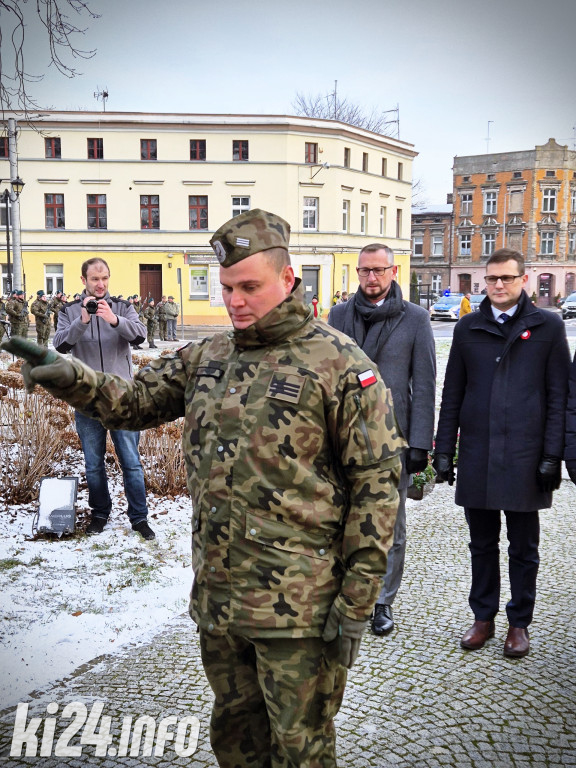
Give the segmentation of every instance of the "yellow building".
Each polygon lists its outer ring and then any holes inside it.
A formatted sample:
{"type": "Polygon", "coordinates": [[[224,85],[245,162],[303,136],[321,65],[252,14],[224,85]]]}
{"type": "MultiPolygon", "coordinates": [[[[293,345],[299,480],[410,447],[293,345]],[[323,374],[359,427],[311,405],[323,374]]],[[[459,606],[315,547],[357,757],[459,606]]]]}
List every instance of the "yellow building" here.
{"type": "MultiPolygon", "coordinates": [[[[309,301],[315,293],[326,311],[336,290],[355,291],[357,284],[355,269],[358,251],[366,243],[383,241],[396,252],[401,288],[408,297],[409,279],[412,161],[416,154],[411,144],[335,121],[291,116],[154,114],[99,112],[44,112],[30,124],[18,123],[18,173],[26,185],[20,197],[23,286],[29,296],[41,287],[50,294],[60,288],[70,295],[81,290],[80,271],[82,261],[97,255],[107,259],[111,269],[111,292],[116,295],[173,295],[182,306],[186,323],[216,323],[226,317],[220,290],[218,262],[208,243],[215,230],[230,217],[250,208],[263,208],[281,214],[291,224],[291,254],[296,273],[303,279],[309,301]]],[[[8,179],[8,140],[0,137],[0,176],[8,179]]],[[[0,250],[5,291],[7,264],[0,250]]]]}

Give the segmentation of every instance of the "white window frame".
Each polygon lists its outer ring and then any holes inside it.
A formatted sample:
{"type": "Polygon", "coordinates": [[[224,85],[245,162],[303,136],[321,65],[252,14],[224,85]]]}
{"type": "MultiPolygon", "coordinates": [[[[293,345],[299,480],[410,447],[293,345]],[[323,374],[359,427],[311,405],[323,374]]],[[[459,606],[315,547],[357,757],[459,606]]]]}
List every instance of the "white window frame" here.
{"type": "Polygon", "coordinates": [[[472,239],[471,234],[460,234],[459,239],[459,251],[460,255],[471,255],[471,243],[472,239]],[[464,245],[465,241],[468,242],[466,246],[464,245]]]}
{"type": "Polygon", "coordinates": [[[350,200],[342,200],[342,231],[347,234],[350,230],[350,200]]]}
{"type": "Polygon", "coordinates": [[[367,233],[368,219],[368,203],[361,203],[360,220],[360,233],[364,235],[367,233]]]}
{"type": "Polygon", "coordinates": [[[442,291],[442,278],[441,274],[433,274],[431,277],[431,292],[435,294],[440,294],[442,291]]]}
{"type": "Polygon", "coordinates": [[[494,215],[497,213],[497,209],[498,195],[497,191],[491,190],[484,192],[484,215],[494,215]]]}
{"type": "Polygon", "coordinates": [[[556,239],[556,233],[553,231],[542,231],[540,239],[541,241],[541,248],[540,253],[544,255],[551,255],[555,253],[556,239]]]}
{"type": "Polygon", "coordinates": [[[318,231],[318,221],[319,199],[315,197],[304,197],[303,202],[303,215],[302,228],[306,231],[318,231]]]}
{"type": "Polygon", "coordinates": [[[576,188],[572,188],[571,191],[571,206],[570,206],[572,214],[576,213],[576,188]]]}
{"type": "Polygon", "coordinates": [[[444,256],[444,238],[442,234],[432,234],[432,256],[444,256]]]}
{"type": "Polygon", "coordinates": [[[232,196],[232,217],[239,215],[244,212],[249,211],[251,203],[250,200],[250,196],[232,196]],[[238,200],[238,203],[233,202],[238,200]]]}
{"type": "Polygon", "coordinates": [[[423,235],[413,235],[413,256],[423,256],[423,244],[424,240],[423,235]]]}
{"type": "Polygon", "coordinates": [[[576,231],[571,231],[573,232],[569,232],[568,243],[568,251],[569,255],[576,255],[576,231]]]}
{"type": "Polygon", "coordinates": [[[473,198],[472,193],[461,193],[461,208],[460,213],[467,216],[472,214],[473,198]]]}
{"type": "Polygon", "coordinates": [[[483,233],[483,256],[490,256],[494,252],[496,243],[496,232],[483,233]]]}
{"type": "Polygon", "coordinates": [[[381,236],[385,236],[386,232],[386,225],[387,211],[386,206],[380,206],[379,225],[379,232],[381,236]]]}
{"type": "Polygon", "coordinates": [[[44,283],[47,295],[54,295],[58,290],[63,291],[64,287],[64,268],[63,264],[44,264],[44,283]]]}
{"type": "Polygon", "coordinates": [[[542,212],[555,213],[557,209],[557,188],[544,188],[543,192],[542,203],[542,212]]]}
{"type": "MultiPolygon", "coordinates": [[[[4,233],[6,229],[6,205],[5,201],[1,200],[0,203],[0,238],[3,231],[4,233]]],[[[8,221],[9,229],[12,230],[12,204],[9,199],[8,210],[8,221]]]]}

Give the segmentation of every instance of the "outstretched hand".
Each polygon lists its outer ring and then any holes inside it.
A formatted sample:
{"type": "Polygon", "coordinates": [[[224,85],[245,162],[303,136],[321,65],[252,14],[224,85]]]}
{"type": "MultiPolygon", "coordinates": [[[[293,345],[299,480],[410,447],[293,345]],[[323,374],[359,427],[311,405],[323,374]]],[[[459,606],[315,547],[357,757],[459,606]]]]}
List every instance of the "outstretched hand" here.
{"type": "Polygon", "coordinates": [[[51,389],[65,389],[76,382],[76,372],[74,367],[66,358],[54,351],[23,338],[16,336],[0,344],[1,348],[25,360],[21,370],[27,392],[31,393],[34,389],[35,385],[39,384],[51,389]]]}

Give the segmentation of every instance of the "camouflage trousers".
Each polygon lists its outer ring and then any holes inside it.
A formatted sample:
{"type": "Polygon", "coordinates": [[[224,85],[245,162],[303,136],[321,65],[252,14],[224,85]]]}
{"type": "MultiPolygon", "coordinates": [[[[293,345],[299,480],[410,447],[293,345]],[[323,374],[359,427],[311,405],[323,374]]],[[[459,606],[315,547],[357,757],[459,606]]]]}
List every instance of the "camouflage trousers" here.
{"type": "Polygon", "coordinates": [[[148,323],[147,326],[147,341],[148,343],[153,345],[154,343],[154,338],[156,330],[156,324],[154,323],[152,324],[148,323]]]}
{"type": "Polygon", "coordinates": [[[11,337],[18,336],[26,338],[28,334],[28,328],[25,323],[11,322],[11,337]]]}
{"type": "Polygon", "coordinates": [[[336,768],[334,719],[342,702],[347,675],[346,668],[325,659],[326,643],[320,638],[292,639],[249,639],[231,635],[217,635],[200,630],[200,643],[204,670],[215,696],[210,726],[210,740],[220,768],[336,768]]]}
{"type": "Polygon", "coordinates": [[[159,336],[161,340],[166,340],[167,326],[167,320],[165,319],[160,319],[158,322],[159,332],[159,336]]]}
{"type": "Polygon", "coordinates": [[[38,345],[48,346],[48,344],[50,333],[50,325],[47,323],[36,322],[36,329],[37,341],[38,345]]]}

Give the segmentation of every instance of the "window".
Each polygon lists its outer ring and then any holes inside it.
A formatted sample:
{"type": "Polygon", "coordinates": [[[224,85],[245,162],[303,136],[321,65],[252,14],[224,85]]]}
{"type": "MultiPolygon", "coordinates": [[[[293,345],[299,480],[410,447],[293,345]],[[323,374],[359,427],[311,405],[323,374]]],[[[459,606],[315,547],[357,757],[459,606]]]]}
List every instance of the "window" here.
{"type": "Polygon", "coordinates": [[[465,193],[461,195],[461,215],[465,215],[467,216],[472,215],[472,202],[473,198],[471,193],[465,193]]]}
{"type": "Polygon", "coordinates": [[[206,140],[200,140],[196,139],[194,140],[190,140],[190,161],[206,161],[206,140]]]}
{"type": "MultiPolygon", "coordinates": [[[[6,203],[3,199],[0,203],[0,228],[5,230],[6,224],[6,203]]],[[[8,200],[8,226],[11,227],[11,202],[12,201],[8,200]]]]}
{"type": "Polygon", "coordinates": [[[413,255],[419,257],[423,256],[423,235],[414,235],[413,238],[413,255]]]}
{"type": "Polygon", "coordinates": [[[431,278],[431,292],[439,295],[442,291],[442,276],[439,274],[433,274],[431,278]]]}
{"type": "Polygon", "coordinates": [[[402,162],[398,162],[398,177],[397,175],[398,180],[402,180],[403,178],[403,164],[402,162]]]}
{"type": "Polygon", "coordinates": [[[396,238],[401,238],[402,236],[402,209],[397,209],[396,214],[396,238]]]}
{"type": "Polygon", "coordinates": [[[348,234],[350,223],[350,200],[343,200],[342,215],[342,231],[348,234]]]}
{"type": "Polygon", "coordinates": [[[56,291],[63,291],[64,286],[63,265],[61,264],[56,264],[54,265],[45,265],[45,281],[46,293],[49,294],[54,295],[56,291]]]}
{"type": "Polygon", "coordinates": [[[555,170],[546,170],[546,177],[555,177],[555,170]]]}
{"type": "Polygon", "coordinates": [[[0,137],[0,158],[9,158],[9,142],[8,137],[0,137]]]}
{"type": "Polygon", "coordinates": [[[515,178],[517,179],[522,177],[522,172],[520,171],[517,171],[513,172],[513,178],[515,178]]]}
{"type": "Polygon", "coordinates": [[[208,267],[199,265],[190,269],[189,276],[189,282],[190,300],[205,300],[209,298],[208,283],[208,267]]]}
{"type": "Polygon", "coordinates": [[[318,164],[318,143],[305,142],[305,163],[318,164]]]}
{"type": "Polygon", "coordinates": [[[248,161],[249,157],[249,146],[247,140],[233,140],[233,161],[248,161]]]}
{"type": "Polygon", "coordinates": [[[61,159],[61,138],[45,138],[45,158],[50,159],[61,159]]]}
{"type": "Polygon", "coordinates": [[[470,176],[463,176],[462,183],[470,183],[470,176]]]}
{"type": "Polygon", "coordinates": [[[571,191],[571,203],[570,207],[571,213],[576,213],[576,188],[572,188],[571,191]]]}
{"type": "Polygon", "coordinates": [[[141,160],[157,160],[157,140],[153,139],[141,139],[140,143],[141,147],[141,160]]]}
{"type": "Polygon", "coordinates": [[[541,253],[546,255],[550,255],[555,253],[555,232],[551,231],[546,231],[541,233],[541,253]]]}
{"type": "Polygon", "coordinates": [[[189,196],[189,229],[191,230],[208,229],[208,196],[189,196]]]}
{"type": "Polygon", "coordinates": [[[497,191],[488,191],[484,193],[484,215],[495,215],[497,211],[497,191]]]}
{"type": "Polygon", "coordinates": [[[360,230],[361,234],[366,234],[367,230],[368,222],[367,223],[368,215],[368,203],[361,203],[360,224],[360,230]]]}
{"type": "Polygon", "coordinates": [[[387,160],[386,158],[382,158],[382,176],[387,176],[387,160]]]}
{"type": "Polygon", "coordinates": [[[303,205],[303,230],[318,230],[318,198],[309,197],[305,197],[303,205]]]}
{"type": "Polygon", "coordinates": [[[568,253],[571,255],[576,255],[576,232],[574,231],[573,231],[569,233],[568,244],[568,253]]]}
{"type": "Polygon", "coordinates": [[[487,233],[483,235],[483,256],[489,256],[493,253],[495,248],[496,234],[494,233],[487,233]]]}
{"type": "Polygon", "coordinates": [[[379,227],[379,232],[381,236],[385,236],[386,230],[386,218],[387,210],[385,206],[380,206],[379,227]]]}
{"type": "Polygon", "coordinates": [[[60,194],[45,194],[45,225],[47,229],[61,228],[65,228],[64,201],[64,195],[60,194]]]}
{"type": "Polygon", "coordinates": [[[244,196],[240,197],[238,196],[232,196],[232,218],[246,211],[250,210],[250,196],[244,196]]]}
{"type": "Polygon", "coordinates": [[[367,173],[368,169],[368,153],[364,152],[363,154],[362,165],[362,171],[367,173]]]}
{"type": "Polygon", "coordinates": [[[557,190],[554,188],[545,188],[543,191],[543,197],[542,208],[543,212],[556,212],[556,198],[557,190]]]}
{"type": "Polygon", "coordinates": [[[471,251],[471,234],[461,234],[459,240],[459,247],[460,255],[470,255],[471,251]]]}
{"type": "Polygon", "coordinates": [[[88,159],[103,159],[103,138],[88,138],[87,141],[87,155],[88,159]]]}
{"type": "Polygon", "coordinates": [[[106,198],[106,194],[87,194],[87,220],[89,229],[107,229],[107,219],[106,198]]]}
{"type": "Polygon", "coordinates": [[[432,234],[432,256],[443,256],[444,249],[443,246],[443,234],[432,234]]]}
{"type": "Polygon", "coordinates": [[[344,149],[344,163],[343,163],[345,168],[350,168],[350,148],[346,147],[344,149]]]}
{"type": "Polygon", "coordinates": [[[488,173],[486,177],[488,181],[492,181],[495,180],[495,174],[493,173],[488,173]]]}
{"type": "Polygon", "coordinates": [[[524,194],[522,190],[515,190],[510,192],[510,202],[509,213],[522,213],[523,209],[523,196],[524,194]]]}
{"type": "Polygon", "coordinates": [[[159,195],[140,195],[140,207],[141,229],[159,229],[160,225],[159,210],[159,195]]]}

